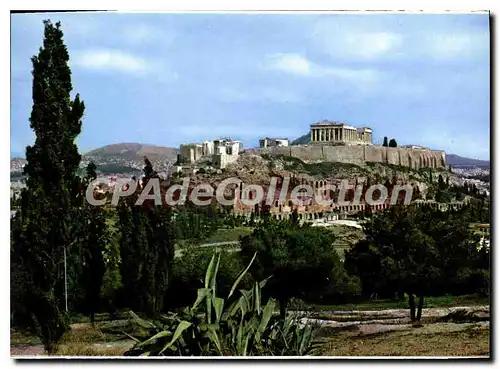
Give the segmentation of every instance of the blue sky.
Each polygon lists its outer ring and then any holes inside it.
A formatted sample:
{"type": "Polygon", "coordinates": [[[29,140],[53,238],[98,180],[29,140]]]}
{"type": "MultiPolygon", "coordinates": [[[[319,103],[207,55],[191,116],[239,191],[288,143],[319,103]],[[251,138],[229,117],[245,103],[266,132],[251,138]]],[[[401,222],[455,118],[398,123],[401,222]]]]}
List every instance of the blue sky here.
{"type": "Polygon", "coordinates": [[[28,120],[31,109],[31,56],[37,53],[43,38],[43,19],[61,20],[70,56],[74,91],[80,93],[86,107],[83,129],[78,141],[81,153],[110,143],[137,142],[177,147],[182,143],[227,136],[242,140],[245,147],[257,146],[259,137],[272,136],[295,138],[307,132],[310,124],[325,119],[345,121],[355,126],[373,127],[375,144],[381,142],[383,136],[394,137],[399,144],[419,144],[474,158],[489,159],[490,133],[489,19],[487,14],[426,15],[408,14],[198,14],[65,13],[61,14],[13,14],[11,20],[11,152],[21,152],[34,141],[28,120]]]}

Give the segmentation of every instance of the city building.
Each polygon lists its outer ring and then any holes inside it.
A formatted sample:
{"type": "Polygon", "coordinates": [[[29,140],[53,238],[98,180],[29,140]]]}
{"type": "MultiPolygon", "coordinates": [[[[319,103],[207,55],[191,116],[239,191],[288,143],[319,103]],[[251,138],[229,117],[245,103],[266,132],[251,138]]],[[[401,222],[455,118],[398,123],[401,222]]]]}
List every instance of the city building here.
{"type": "Polygon", "coordinates": [[[288,147],[289,145],[289,140],[285,138],[271,138],[265,137],[267,138],[260,139],[259,142],[260,148],[275,147],[288,147]]]}
{"type": "Polygon", "coordinates": [[[229,138],[222,138],[209,141],[205,141],[201,144],[197,143],[183,144],[180,147],[180,153],[178,157],[178,165],[189,165],[203,161],[211,162],[213,166],[219,169],[225,168],[227,164],[231,163],[237,160],[242,149],[242,145],[241,141],[233,140],[229,138]]]}

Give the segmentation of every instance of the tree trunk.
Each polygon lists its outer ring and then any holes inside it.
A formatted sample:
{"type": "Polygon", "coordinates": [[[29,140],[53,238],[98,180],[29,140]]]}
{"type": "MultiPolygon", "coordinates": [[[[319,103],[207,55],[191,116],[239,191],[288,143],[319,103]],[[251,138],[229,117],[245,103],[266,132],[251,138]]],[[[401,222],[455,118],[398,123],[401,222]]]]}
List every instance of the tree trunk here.
{"type": "Polygon", "coordinates": [[[413,294],[409,294],[409,299],[410,317],[411,321],[414,322],[415,320],[415,297],[413,294]]]}
{"type": "Polygon", "coordinates": [[[424,296],[420,294],[419,299],[417,313],[416,321],[420,321],[422,313],[423,304],[424,300],[424,296]]]}

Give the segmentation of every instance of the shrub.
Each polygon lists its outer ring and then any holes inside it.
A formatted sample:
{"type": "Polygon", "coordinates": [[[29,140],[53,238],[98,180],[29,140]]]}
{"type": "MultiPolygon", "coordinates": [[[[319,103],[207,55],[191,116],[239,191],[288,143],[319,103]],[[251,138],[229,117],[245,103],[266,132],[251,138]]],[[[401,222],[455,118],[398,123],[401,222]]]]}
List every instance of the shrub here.
{"type": "Polygon", "coordinates": [[[216,281],[220,258],[214,254],[206,271],[204,287],[198,289],[196,301],[189,307],[184,308],[179,314],[171,313],[161,316],[159,321],[146,321],[131,313],[134,322],[150,332],[149,338],[136,344],[126,355],[194,356],[221,356],[274,355],[304,355],[309,351],[313,332],[311,326],[301,326],[297,316],[289,316],[285,319],[281,319],[275,314],[276,302],[272,297],[264,306],[261,300],[261,290],[267,280],[257,283],[250,290],[239,290],[239,297],[236,296],[236,289],[250,267],[253,261],[239,274],[226,299],[218,297],[216,293],[216,281]]]}
{"type": "MultiPolygon", "coordinates": [[[[203,280],[206,270],[213,255],[213,248],[188,248],[183,251],[182,257],[175,258],[172,270],[172,278],[169,289],[167,293],[166,304],[169,309],[185,306],[196,298],[197,290],[203,286],[203,280]],[[176,298],[169,298],[174,295],[176,298]]],[[[238,274],[244,267],[238,253],[222,250],[219,252],[220,258],[220,262],[218,272],[218,291],[224,295],[228,294],[232,285],[238,274]]],[[[240,283],[243,288],[250,288],[252,285],[252,279],[250,274],[246,274],[240,283]]]]}

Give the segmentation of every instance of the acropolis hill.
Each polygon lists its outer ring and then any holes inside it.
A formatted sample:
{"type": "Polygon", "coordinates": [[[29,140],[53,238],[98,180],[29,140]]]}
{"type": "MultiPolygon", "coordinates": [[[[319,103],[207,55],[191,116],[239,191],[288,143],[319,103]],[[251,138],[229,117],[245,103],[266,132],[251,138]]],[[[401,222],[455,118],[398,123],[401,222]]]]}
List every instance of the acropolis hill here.
{"type": "Polygon", "coordinates": [[[311,142],[305,145],[277,146],[262,148],[258,150],[261,154],[288,156],[298,158],[305,162],[338,162],[356,164],[361,164],[368,162],[396,165],[416,169],[425,167],[432,168],[443,168],[447,165],[444,151],[410,147],[386,147],[372,144],[372,130],[367,127],[358,128],[339,122],[323,121],[311,125],[311,142]]]}

